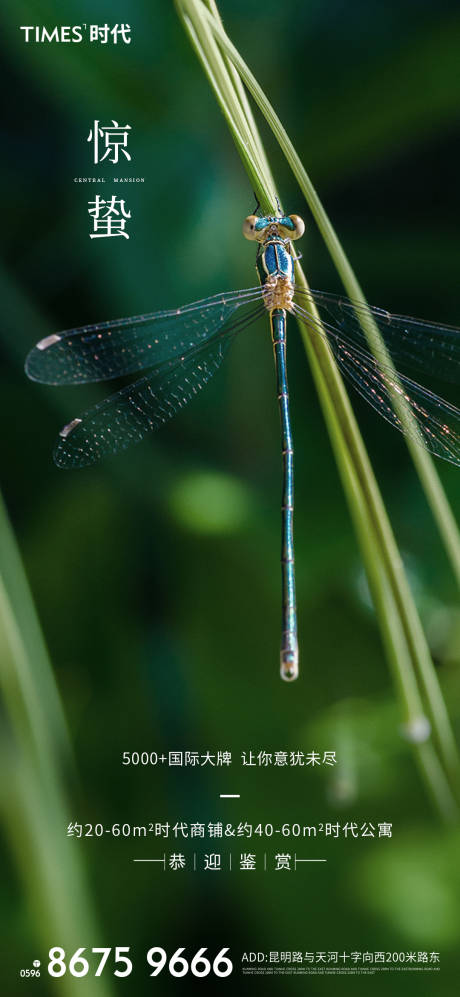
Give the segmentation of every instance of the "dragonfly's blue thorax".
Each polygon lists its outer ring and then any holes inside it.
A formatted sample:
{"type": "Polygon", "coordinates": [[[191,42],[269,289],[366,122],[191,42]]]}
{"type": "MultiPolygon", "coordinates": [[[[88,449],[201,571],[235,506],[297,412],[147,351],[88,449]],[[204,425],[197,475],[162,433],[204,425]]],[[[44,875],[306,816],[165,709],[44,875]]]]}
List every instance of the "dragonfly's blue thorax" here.
{"type": "Polygon", "coordinates": [[[278,237],[268,239],[261,247],[261,251],[257,259],[257,267],[261,283],[264,284],[269,276],[285,278],[292,283],[294,275],[294,261],[283,240],[278,237]]]}
{"type": "Polygon", "coordinates": [[[253,215],[246,217],[243,226],[243,233],[247,239],[255,241],[259,244],[256,263],[260,281],[264,289],[264,298],[266,307],[270,311],[277,309],[290,310],[292,302],[294,283],[294,259],[291,242],[301,237],[304,231],[304,221],[297,215],[266,216],[260,217],[253,215]]]}

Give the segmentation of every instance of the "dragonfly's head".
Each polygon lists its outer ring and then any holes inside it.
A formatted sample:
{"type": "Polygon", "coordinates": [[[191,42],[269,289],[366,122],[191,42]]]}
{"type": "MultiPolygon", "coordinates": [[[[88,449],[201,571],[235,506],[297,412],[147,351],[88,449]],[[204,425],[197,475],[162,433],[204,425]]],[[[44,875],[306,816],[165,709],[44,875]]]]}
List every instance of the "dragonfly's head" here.
{"type": "Polygon", "coordinates": [[[248,240],[263,243],[277,237],[286,240],[295,240],[300,238],[304,234],[305,226],[304,222],[301,217],[297,215],[283,216],[271,216],[259,217],[255,215],[250,215],[244,220],[243,227],[243,234],[248,240]]]}

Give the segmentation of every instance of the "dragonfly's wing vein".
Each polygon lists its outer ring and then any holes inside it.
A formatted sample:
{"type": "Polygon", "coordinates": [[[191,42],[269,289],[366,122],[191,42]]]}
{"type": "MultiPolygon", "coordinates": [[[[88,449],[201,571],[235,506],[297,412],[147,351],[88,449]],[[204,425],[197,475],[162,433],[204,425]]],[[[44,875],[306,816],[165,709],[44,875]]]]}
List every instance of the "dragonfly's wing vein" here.
{"type": "Polygon", "coordinates": [[[296,288],[296,294],[302,306],[306,300],[313,301],[324,325],[339,332],[343,340],[359,348],[366,347],[367,342],[365,331],[366,320],[371,319],[377,326],[386,348],[394,362],[408,366],[408,370],[416,369],[455,383],[460,381],[460,328],[394,314],[379,308],[321,291],[306,291],[302,288],[296,288]]]}
{"type": "Polygon", "coordinates": [[[397,378],[370,357],[364,357],[362,353],[337,341],[333,349],[340,367],[349,378],[362,396],[388,421],[406,435],[420,442],[419,433],[426,447],[434,454],[456,465],[460,465],[460,410],[427,389],[401,374],[397,378]],[[416,424],[412,427],[398,415],[394,408],[393,395],[401,396],[411,412],[416,424]]]}
{"type": "MultiPolygon", "coordinates": [[[[375,410],[393,426],[420,443],[421,439],[430,452],[456,465],[460,465],[460,409],[411,379],[396,371],[383,362],[378,362],[366,349],[351,345],[335,327],[328,326],[326,337],[341,370],[359,393],[375,410]],[[396,409],[398,397],[407,406],[414,421],[401,419],[396,409]]],[[[316,322],[296,304],[293,310],[307,326],[324,336],[316,322]]]]}
{"type": "Polygon", "coordinates": [[[26,359],[26,372],[32,380],[54,385],[86,383],[115,378],[159,365],[197,348],[205,343],[225,327],[228,332],[244,323],[244,314],[238,313],[241,308],[261,299],[262,291],[259,287],[214,296],[181,308],[91,325],[46,337],[33,348],[26,359]]]}
{"type": "Polygon", "coordinates": [[[198,350],[184,361],[170,363],[166,369],[148,374],[100,402],[62,430],[60,438],[54,452],[54,460],[61,468],[75,468],[87,466],[110,454],[114,454],[143,439],[148,432],[157,429],[171,418],[199,392],[219,367],[233,339],[227,337],[198,350]]]}

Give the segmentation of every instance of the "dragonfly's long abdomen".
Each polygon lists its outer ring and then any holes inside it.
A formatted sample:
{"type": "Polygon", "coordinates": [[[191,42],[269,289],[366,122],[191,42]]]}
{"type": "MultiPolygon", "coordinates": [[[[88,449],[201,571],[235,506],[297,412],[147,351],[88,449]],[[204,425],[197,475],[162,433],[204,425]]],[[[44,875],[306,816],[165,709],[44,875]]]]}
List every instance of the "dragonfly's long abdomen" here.
{"type": "Polygon", "coordinates": [[[289,682],[298,677],[298,651],[293,527],[294,501],[294,456],[290,417],[286,359],[286,311],[276,308],[270,314],[271,330],[277,381],[277,387],[281,424],[283,475],[282,502],[282,631],[280,661],[281,677],[289,682]]]}

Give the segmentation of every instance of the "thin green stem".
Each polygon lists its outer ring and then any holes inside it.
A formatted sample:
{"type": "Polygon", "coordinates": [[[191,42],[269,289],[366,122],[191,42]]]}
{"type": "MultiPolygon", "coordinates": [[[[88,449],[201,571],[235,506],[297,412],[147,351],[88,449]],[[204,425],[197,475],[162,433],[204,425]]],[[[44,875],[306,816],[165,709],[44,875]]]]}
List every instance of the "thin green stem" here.
{"type": "MultiPolygon", "coordinates": [[[[372,470],[339,374],[331,355],[328,366],[335,371],[335,389],[340,382],[341,389],[336,400],[341,402],[342,413],[349,428],[349,442],[353,447],[358,469],[372,510],[376,530],[381,540],[382,553],[386,561],[396,602],[400,611],[414,664],[418,669],[425,694],[434,732],[444,757],[446,766],[453,780],[458,784],[459,762],[457,750],[441,690],[396,544],[372,470]],[[344,397],[347,401],[346,409],[343,403],[344,397]]],[[[362,292],[327,215],[285,130],[257,82],[237,51],[227,37],[219,22],[215,21],[199,0],[191,0],[195,9],[200,7],[226,54],[240,74],[271,127],[307,199],[347,289],[353,298],[363,299],[362,292]]],[[[452,523],[458,541],[458,531],[432,462],[426,450],[410,439],[410,446],[425,469],[430,468],[431,496],[436,488],[443,495],[443,504],[449,511],[448,521],[438,506],[440,520],[450,536],[452,523]]],[[[303,326],[302,333],[304,339],[320,338],[309,336],[303,326]]],[[[302,274],[305,289],[309,288],[302,274]]],[[[320,319],[315,312],[316,323],[320,319]]]]}
{"type": "MultiPolygon", "coordinates": [[[[310,360],[313,352],[320,363],[322,372],[326,379],[334,410],[336,415],[365,500],[366,508],[371,519],[380,557],[383,561],[394,600],[405,636],[412,661],[420,677],[433,730],[453,785],[458,786],[459,761],[457,749],[446,706],[417,611],[394,536],[376,480],[341,377],[324,338],[311,334],[302,322],[300,330],[310,360]]],[[[300,267],[298,281],[308,291],[308,285],[300,267]]],[[[342,447],[335,447],[336,460],[340,461],[342,447]]],[[[319,317],[310,303],[313,318],[319,322],[319,317]]],[[[366,561],[368,572],[372,570],[372,564],[366,561]]]]}
{"type": "Polygon", "coordinates": [[[265,197],[269,197],[272,184],[271,174],[265,175],[265,161],[259,163],[257,146],[253,138],[253,128],[249,126],[244,110],[235,98],[236,93],[232,79],[226,65],[222,59],[217,45],[208,24],[201,20],[193,21],[185,14],[184,22],[191,41],[204,67],[207,76],[233,135],[238,149],[253,186],[262,186],[265,197]]]}
{"type": "MultiPolygon", "coordinates": [[[[311,335],[303,324],[301,331],[310,360],[353,519],[360,543],[388,656],[403,705],[406,726],[431,793],[447,817],[455,806],[446,778],[446,773],[454,786],[458,785],[458,756],[446,709],[399,553],[367,454],[342,381],[325,337],[311,335]],[[427,726],[423,719],[423,707],[414,670],[414,665],[420,678],[434,733],[444,765],[424,764],[429,755],[416,743],[427,737],[427,726]],[[433,774],[436,770],[437,787],[432,785],[433,774]]],[[[330,223],[286,133],[256,81],[223,30],[221,23],[200,0],[177,0],[182,18],[201,40],[199,55],[207,72],[207,44],[202,22],[206,22],[221,49],[212,51],[215,62],[226,60],[242,78],[273,130],[311,205],[343,280],[351,281],[352,271],[340,246],[340,259],[336,250],[339,243],[330,223]]],[[[276,190],[267,188],[263,164],[258,162],[257,155],[251,166],[250,176],[254,187],[254,170],[260,166],[262,181],[255,177],[255,188],[264,209],[264,200],[271,210],[276,209],[276,190]]],[[[231,122],[239,105],[239,90],[234,86],[218,98],[238,144],[231,122]]],[[[353,274],[352,297],[363,298],[353,274]]],[[[298,282],[309,288],[299,268],[298,282]]],[[[215,81],[219,74],[213,69],[215,81]]]]}
{"type": "MultiPolygon", "coordinates": [[[[223,30],[222,25],[205,12],[215,35],[229,59],[242,78],[271,128],[302,190],[347,292],[350,298],[365,303],[365,296],[321,201],[287,133],[261,88],[244,61],[223,30]]],[[[395,401],[402,414],[403,423],[410,428],[406,441],[441,536],[456,579],[460,585],[460,533],[448,501],[431,458],[425,447],[417,441],[418,434],[415,427],[415,421],[406,404],[396,397],[395,401]]],[[[377,337],[380,357],[385,353],[387,364],[393,366],[374,323],[371,334],[377,337]]],[[[363,329],[368,333],[369,325],[363,329]]]]}
{"type": "MultiPolygon", "coordinates": [[[[275,184],[262,142],[257,128],[245,88],[238,72],[231,62],[228,62],[228,67],[233,85],[237,94],[240,105],[245,117],[249,133],[255,145],[256,159],[258,163],[263,164],[263,171],[273,191],[275,188],[275,184]]],[[[218,10],[215,0],[205,0],[211,13],[218,20],[223,30],[223,23],[218,10]]]]}

